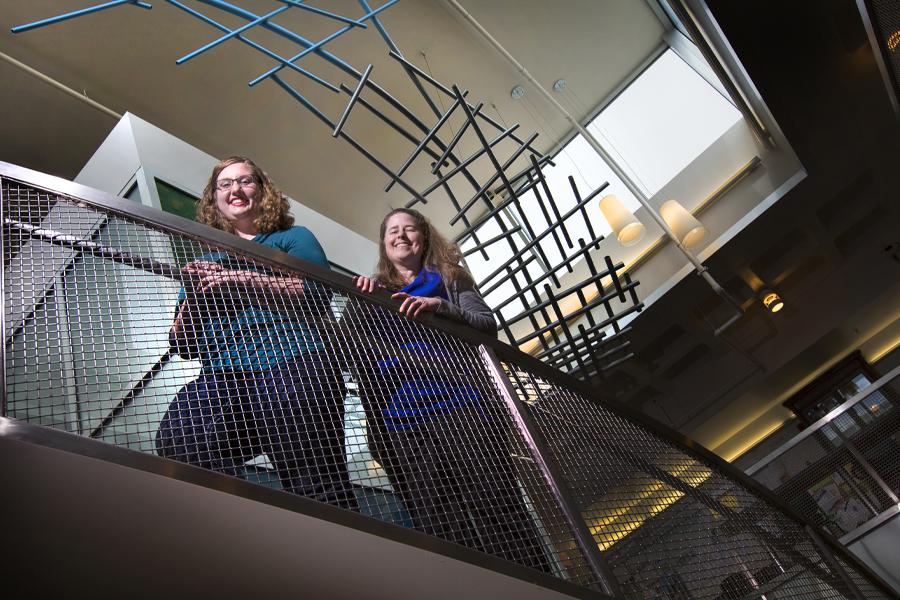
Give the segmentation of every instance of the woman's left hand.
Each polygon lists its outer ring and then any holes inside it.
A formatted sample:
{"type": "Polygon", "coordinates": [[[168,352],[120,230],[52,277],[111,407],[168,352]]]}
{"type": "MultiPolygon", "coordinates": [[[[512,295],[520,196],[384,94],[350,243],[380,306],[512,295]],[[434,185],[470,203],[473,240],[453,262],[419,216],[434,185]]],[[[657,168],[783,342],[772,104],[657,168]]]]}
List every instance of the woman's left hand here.
{"type": "Polygon", "coordinates": [[[399,292],[392,295],[392,299],[402,301],[399,312],[410,317],[416,317],[425,312],[436,312],[441,304],[441,299],[436,297],[432,297],[412,296],[403,292],[399,292]]]}

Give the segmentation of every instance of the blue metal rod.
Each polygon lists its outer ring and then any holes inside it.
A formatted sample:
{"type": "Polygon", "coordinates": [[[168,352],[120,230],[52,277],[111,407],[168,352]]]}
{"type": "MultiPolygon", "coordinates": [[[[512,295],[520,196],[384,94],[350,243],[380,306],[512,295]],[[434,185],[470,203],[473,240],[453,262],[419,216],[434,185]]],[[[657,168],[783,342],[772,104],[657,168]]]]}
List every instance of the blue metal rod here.
{"type": "MultiPolygon", "coordinates": [[[[227,27],[194,9],[183,4],[177,0],[166,0],[166,1],[182,10],[220,30],[226,32],[230,30],[227,27]]],[[[291,64],[286,65],[292,69],[336,93],[340,93],[340,89],[329,82],[306,70],[298,66],[291,64]]],[[[275,60],[286,63],[284,58],[255,42],[238,34],[237,39],[275,60]]]]}
{"type": "Polygon", "coordinates": [[[304,10],[343,22],[356,27],[367,28],[365,24],[353,19],[312,6],[302,3],[302,1],[294,0],[277,0],[279,1],[304,10]]]}
{"type": "MultiPolygon", "coordinates": [[[[346,26],[308,47],[288,60],[289,63],[293,63],[303,57],[311,53],[320,50],[324,45],[354,28],[351,26],[346,26]]],[[[279,65],[256,78],[249,83],[251,87],[280,71],[285,65],[279,65]]],[[[363,16],[359,21],[361,22],[373,17],[380,12],[395,4],[399,0],[391,0],[377,9],[363,16]]]]}
{"type": "MultiPolygon", "coordinates": [[[[380,35],[388,46],[390,50],[402,55],[397,45],[396,45],[387,31],[376,16],[372,21],[380,35]]],[[[358,0],[363,9],[368,12],[373,11],[367,0],[358,0]]]]}
{"type": "Polygon", "coordinates": [[[369,64],[363,74],[358,85],[349,100],[343,113],[334,128],[332,135],[335,138],[339,136],[345,123],[348,118],[351,111],[365,86],[368,79],[373,69],[373,65],[369,64]]]}
{"type": "MultiPolygon", "coordinates": [[[[224,11],[249,20],[256,19],[258,15],[222,0],[196,0],[224,11]]],[[[309,47],[313,42],[282,26],[274,23],[264,22],[261,26],[294,42],[304,47],[309,47]]],[[[315,52],[324,59],[345,71],[355,77],[360,77],[360,72],[350,65],[335,55],[321,48],[315,52]]]]}
{"type": "Polygon", "coordinates": [[[197,56],[232,38],[238,36],[245,31],[289,9],[290,5],[285,5],[234,30],[230,30],[227,34],[176,60],[176,64],[180,65],[197,56]]]}
{"type": "Polygon", "coordinates": [[[148,3],[137,0],[112,0],[112,1],[63,14],[27,24],[14,27],[11,28],[11,32],[15,34],[27,31],[48,25],[54,24],[63,21],[106,9],[111,8],[125,4],[132,4],[147,9],[152,9],[152,5],[148,3]]]}

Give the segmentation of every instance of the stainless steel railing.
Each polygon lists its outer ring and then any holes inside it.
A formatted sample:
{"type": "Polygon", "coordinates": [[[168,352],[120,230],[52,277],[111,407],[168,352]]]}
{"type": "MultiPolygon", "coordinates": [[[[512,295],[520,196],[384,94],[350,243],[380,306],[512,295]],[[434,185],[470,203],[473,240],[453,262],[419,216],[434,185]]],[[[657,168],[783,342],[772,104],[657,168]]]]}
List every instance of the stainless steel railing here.
{"type": "Polygon", "coordinates": [[[467,558],[490,555],[504,559],[514,575],[551,587],[560,581],[581,593],[625,598],[888,597],[887,587],[825,534],[817,532],[754,482],[688,440],[628,410],[608,404],[597,391],[492,338],[436,318],[414,321],[397,314],[388,296],[360,297],[346,278],[259,245],[69,183],[9,165],[0,165],[3,220],[4,416],[217,472],[226,481],[238,478],[366,515],[370,523],[389,522],[463,552],[467,558]],[[192,296],[201,309],[177,352],[172,347],[168,329],[189,281],[179,269],[187,260],[215,260],[248,282],[192,296]]]}
{"type": "Polygon", "coordinates": [[[805,517],[846,544],[851,543],[896,514],[900,507],[900,372],[897,367],[856,394],[749,468],[746,472],[773,492],[805,517]]]}

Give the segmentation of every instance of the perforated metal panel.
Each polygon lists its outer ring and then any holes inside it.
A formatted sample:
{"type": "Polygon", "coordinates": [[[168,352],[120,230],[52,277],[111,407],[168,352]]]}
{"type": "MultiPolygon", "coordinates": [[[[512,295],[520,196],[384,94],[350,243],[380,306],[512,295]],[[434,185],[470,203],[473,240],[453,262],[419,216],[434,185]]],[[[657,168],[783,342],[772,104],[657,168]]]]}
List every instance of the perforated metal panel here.
{"type": "MultiPolygon", "coordinates": [[[[386,306],[351,292],[350,283],[315,269],[293,270],[273,261],[274,252],[240,252],[197,225],[192,238],[105,207],[3,179],[5,395],[8,416],[242,478],[412,528],[576,584],[630,598],[739,598],[744,597],[857,598],[797,523],[705,462],[582,396],[514,365],[516,351],[493,344],[505,362],[501,367],[490,349],[398,315],[386,306]]],[[[866,577],[852,569],[846,565],[860,588],[866,577]]],[[[866,597],[881,598],[877,586],[869,585],[866,597]]]]}

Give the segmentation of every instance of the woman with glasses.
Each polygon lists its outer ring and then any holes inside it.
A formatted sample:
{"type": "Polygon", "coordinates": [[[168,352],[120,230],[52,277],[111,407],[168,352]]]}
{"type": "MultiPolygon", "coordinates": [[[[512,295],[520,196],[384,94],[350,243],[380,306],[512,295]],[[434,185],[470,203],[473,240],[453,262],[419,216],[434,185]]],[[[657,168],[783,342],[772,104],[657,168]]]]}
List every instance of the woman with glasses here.
{"type": "MultiPolygon", "coordinates": [[[[239,477],[247,460],[265,454],[276,468],[284,490],[346,508],[356,508],[345,459],[343,413],[344,386],[341,372],[327,359],[322,342],[309,320],[329,310],[329,297],[320,286],[306,278],[282,274],[223,252],[209,253],[183,268],[184,282],[169,342],[180,356],[201,362],[201,375],[180,390],[162,420],[155,440],[159,455],[239,477]]],[[[216,165],[198,205],[197,221],[327,268],[326,254],[313,234],[306,227],[294,226],[286,197],[251,159],[233,156],[216,165]]]]}

